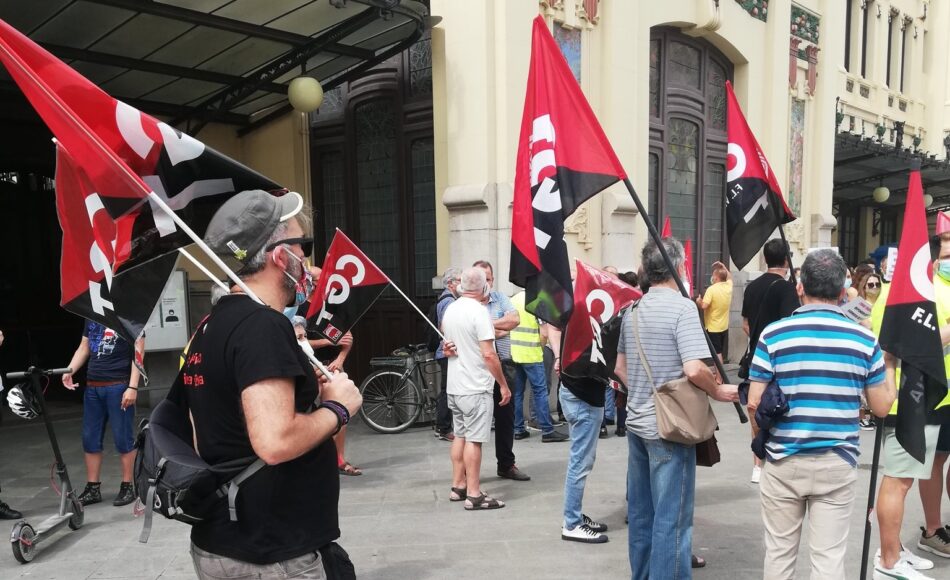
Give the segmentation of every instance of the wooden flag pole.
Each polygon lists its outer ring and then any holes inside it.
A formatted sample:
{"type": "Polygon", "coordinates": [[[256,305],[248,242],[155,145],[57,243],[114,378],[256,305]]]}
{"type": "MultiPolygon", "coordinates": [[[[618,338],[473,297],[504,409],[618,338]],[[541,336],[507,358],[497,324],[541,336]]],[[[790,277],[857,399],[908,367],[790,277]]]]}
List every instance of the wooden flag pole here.
{"type": "MultiPolygon", "coordinates": [[[[646,224],[650,235],[657,247],[665,263],[682,295],[688,299],[692,299],[672,263],[655,225],[649,217],[644,206],[636,193],[634,188],[628,178],[624,178],[624,183],[646,224]]],[[[722,380],[726,382],[727,376],[724,367],[717,354],[706,329],[702,329],[713,361],[722,380]]],[[[733,402],[741,423],[747,423],[749,420],[740,403],[733,402]]]]}
{"type": "Polygon", "coordinates": [[[394,288],[409,304],[444,341],[445,337],[438,327],[429,319],[427,315],[423,313],[413,301],[409,299],[407,295],[394,283],[387,277],[392,288],[394,288]]]}
{"type": "Polygon", "coordinates": [[[793,285],[797,285],[797,279],[795,275],[792,259],[791,248],[787,241],[781,221],[779,221],[778,229],[780,234],[780,236],[785,245],[787,252],[787,257],[790,276],[789,280],[793,285]]]}

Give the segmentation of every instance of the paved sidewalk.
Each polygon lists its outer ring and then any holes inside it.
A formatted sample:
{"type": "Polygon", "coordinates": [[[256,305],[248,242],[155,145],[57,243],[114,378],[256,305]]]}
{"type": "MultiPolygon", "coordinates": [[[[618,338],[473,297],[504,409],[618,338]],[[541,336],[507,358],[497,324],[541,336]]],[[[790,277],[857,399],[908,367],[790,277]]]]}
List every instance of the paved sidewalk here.
{"type": "MultiPolygon", "coordinates": [[[[560,541],[562,490],[568,444],[542,444],[537,433],[514,444],[519,466],[533,478],[527,483],[496,479],[492,447],[487,445],[483,464],[484,488],[509,504],[503,510],[472,513],[447,500],[450,477],[448,444],[433,438],[431,429],[420,427],[398,435],[379,435],[354,422],[348,441],[348,459],[365,470],[363,477],[341,477],[341,544],[349,551],[361,579],[484,579],[492,576],[534,579],[585,578],[623,578],[629,575],[624,517],[625,505],[626,441],[613,436],[600,442],[597,462],[586,489],[585,512],[609,525],[609,544],[587,545],[560,541]]],[[[188,548],[188,526],[158,517],[149,544],[137,543],[142,521],[133,517],[130,508],[112,508],[111,500],[118,488],[118,458],[112,451],[105,459],[103,494],[107,501],[87,509],[85,526],[77,532],[61,531],[52,542],[40,546],[35,561],[27,566],[16,563],[8,546],[0,549],[0,578],[97,579],[194,579],[188,548]]],[[[763,547],[757,488],[748,482],[751,462],[747,427],[739,425],[731,406],[718,405],[723,462],[713,468],[699,468],[693,551],[705,557],[710,565],[694,574],[700,580],[761,579],[763,547]]],[[[3,500],[23,511],[34,525],[57,508],[57,497],[48,484],[51,453],[42,423],[19,421],[6,411],[0,430],[0,478],[3,500]]],[[[873,433],[861,433],[864,450],[850,541],[848,578],[857,578],[873,433]]],[[[55,425],[76,487],[84,486],[79,420],[68,415],[55,425]]],[[[916,545],[915,532],[923,520],[916,487],[909,498],[903,538],[908,546],[916,545]]],[[[938,562],[933,577],[950,579],[950,562],[938,562]]],[[[799,577],[808,577],[807,548],[799,561],[799,577]]],[[[950,504],[945,502],[944,517],[950,522],[950,504]]],[[[12,522],[1,522],[0,531],[5,534],[12,522]]]]}

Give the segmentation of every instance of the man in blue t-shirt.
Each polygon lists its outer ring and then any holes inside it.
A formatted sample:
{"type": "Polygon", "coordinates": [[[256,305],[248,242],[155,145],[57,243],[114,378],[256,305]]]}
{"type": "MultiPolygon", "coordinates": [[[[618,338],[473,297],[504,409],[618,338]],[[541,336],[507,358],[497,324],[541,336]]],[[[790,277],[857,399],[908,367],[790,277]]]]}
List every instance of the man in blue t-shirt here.
{"type": "Polygon", "coordinates": [[[766,447],[766,461],[760,484],[766,549],[764,578],[793,578],[803,521],[808,514],[812,577],[845,578],[844,567],[852,508],[854,503],[859,447],[859,413],[862,393],[876,416],[885,417],[896,396],[892,369],[895,363],[889,359],[887,375],[881,349],[872,333],[846,317],[837,304],[845,292],[846,265],[834,249],[821,249],[809,253],[801,268],[801,277],[797,289],[803,305],[790,316],[770,324],[761,332],[750,366],[749,412],[754,415],[767,385],[773,381],[787,398],[789,411],[774,421],[766,447]]]}
{"type": "MultiPolygon", "coordinates": [[[[134,363],[135,353],[144,354],[144,335],[138,338],[133,347],[113,330],[99,323],[86,320],[81,341],[68,366],[75,372],[88,362],[83,418],[82,440],[87,471],[87,485],[79,498],[84,506],[101,502],[100,479],[104,435],[106,423],[110,424],[116,449],[121,456],[122,480],[119,491],[113,502],[115,506],[129,505],[135,499],[132,476],[135,453],[134,448],[133,425],[140,372],[134,363]]],[[[73,390],[78,386],[73,379],[73,374],[63,374],[62,383],[68,389],[73,390]]]]}

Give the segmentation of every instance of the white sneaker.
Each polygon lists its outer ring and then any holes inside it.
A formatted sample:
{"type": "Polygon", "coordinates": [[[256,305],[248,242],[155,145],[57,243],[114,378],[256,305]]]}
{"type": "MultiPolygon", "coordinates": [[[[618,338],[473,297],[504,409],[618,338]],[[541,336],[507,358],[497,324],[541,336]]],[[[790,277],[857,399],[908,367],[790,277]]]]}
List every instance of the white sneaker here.
{"type": "Polygon", "coordinates": [[[586,543],[604,543],[608,541],[608,537],[604,534],[593,530],[586,524],[582,524],[572,529],[562,527],[562,539],[565,540],[586,543]]]}
{"type": "MultiPolygon", "coordinates": [[[[916,570],[929,570],[934,568],[934,562],[928,559],[922,557],[906,549],[902,549],[899,556],[900,559],[905,561],[911,565],[916,570]]],[[[875,566],[879,565],[881,551],[879,548],[874,555],[874,564],[875,566]]]]}
{"type": "Polygon", "coordinates": [[[888,569],[883,567],[878,559],[875,564],[873,575],[873,580],[936,580],[933,578],[925,575],[917,571],[908,561],[901,557],[892,569],[888,569]]]}
{"type": "Polygon", "coordinates": [[[760,483],[761,474],[762,470],[760,466],[754,466],[752,472],[751,479],[750,477],[750,482],[756,484],[760,483]]]}

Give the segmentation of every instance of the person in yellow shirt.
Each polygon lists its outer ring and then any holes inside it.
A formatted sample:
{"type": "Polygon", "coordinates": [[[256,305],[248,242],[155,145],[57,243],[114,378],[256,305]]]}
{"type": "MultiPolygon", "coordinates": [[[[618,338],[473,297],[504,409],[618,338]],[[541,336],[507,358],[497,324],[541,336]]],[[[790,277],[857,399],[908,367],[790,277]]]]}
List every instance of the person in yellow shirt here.
{"type": "Polygon", "coordinates": [[[711,277],[711,284],[702,297],[697,297],[696,302],[703,311],[704,315],[704,324],[721,362],[723,350],[727,340],[729,321],[729,312],[732,300],[733,284],[730,271],[722,262],[717,261],[713,265],[713,269],[711,277]]]}

